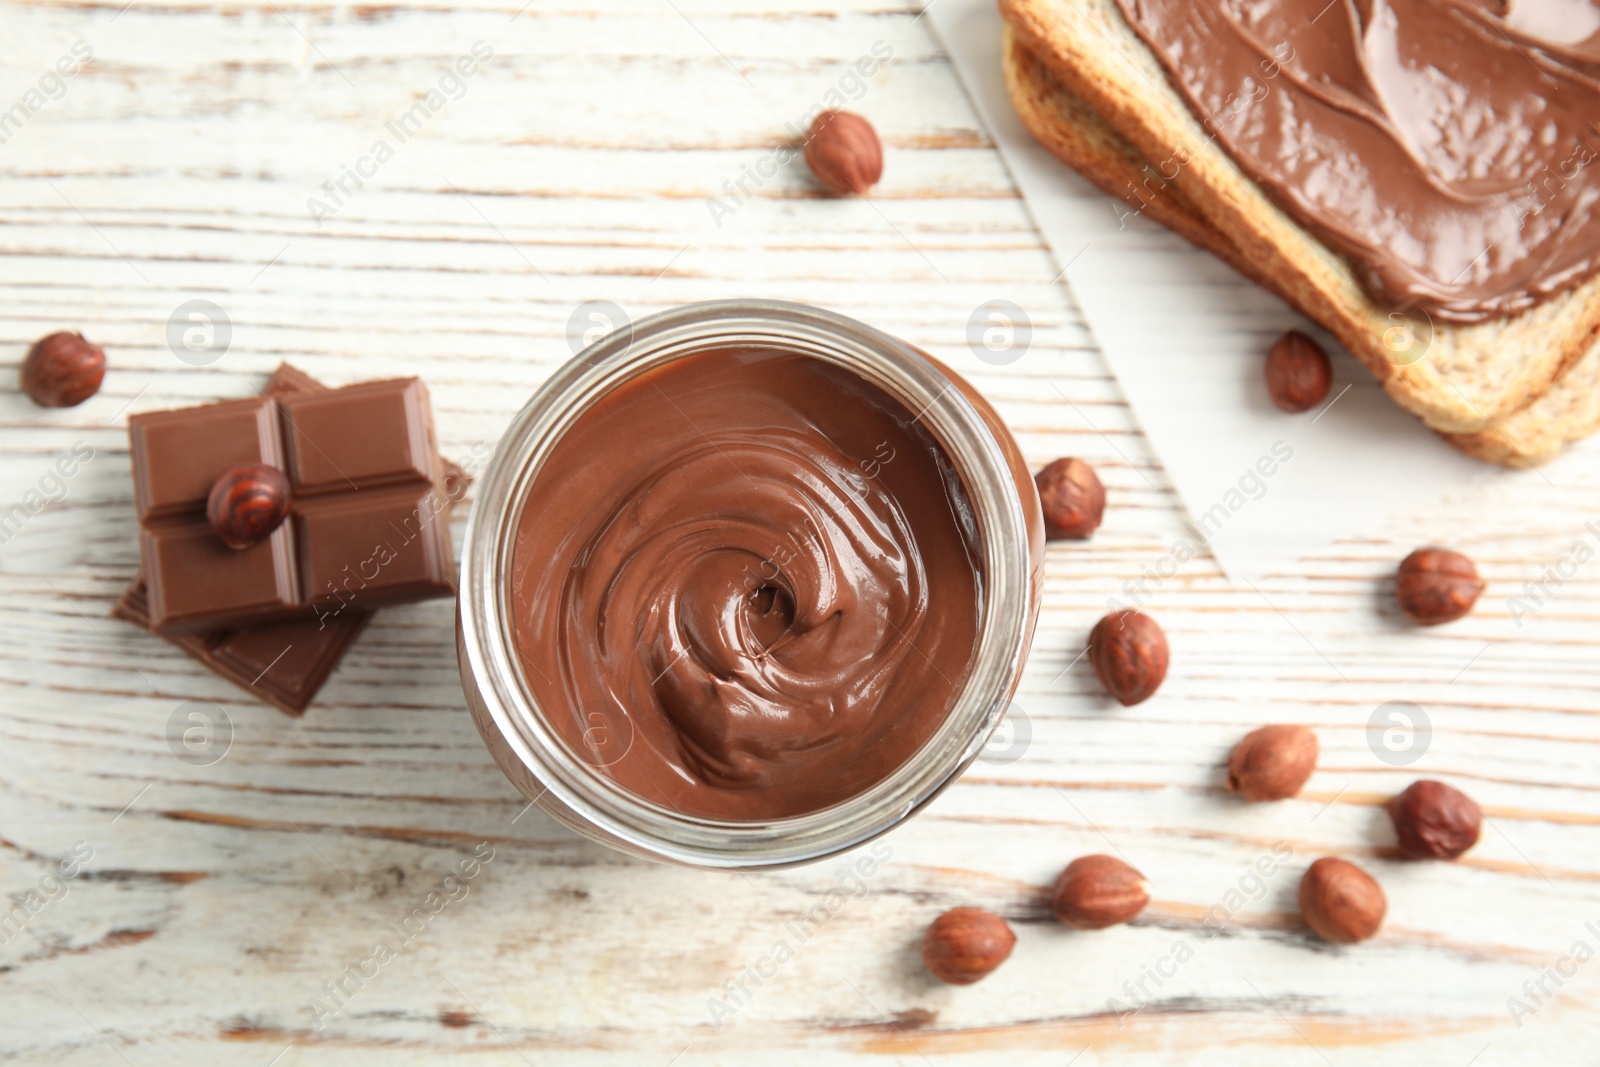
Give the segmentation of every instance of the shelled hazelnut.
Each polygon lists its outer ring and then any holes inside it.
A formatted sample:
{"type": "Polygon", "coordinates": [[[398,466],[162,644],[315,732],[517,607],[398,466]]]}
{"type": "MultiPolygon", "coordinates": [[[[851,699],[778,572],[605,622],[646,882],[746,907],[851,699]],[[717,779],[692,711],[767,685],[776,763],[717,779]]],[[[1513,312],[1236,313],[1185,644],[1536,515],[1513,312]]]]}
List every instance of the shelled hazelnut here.
{"type": "Polygon", "coordinates": [[[1470,612],[1485,587],[1472,560],[1463,554],[1449,549],[1427,547],[1411,552],[1400,565],[1396,583],[1396,594],[1401,611],[1414,623],[1427,626],[1443,624],[1461,618],[1470,612]]]}
{"type": "Polygon", "coordinates": [[[1301,725],[1269,725],[1250,732],[1232,750],[1228,764],[1227,789],[1249,801],[1266,801],[1286,799],[1299,793],[1315,768],[1319,753],[1319,743],[1315,732],[1301,725]]]}
{"type": "Polygon", "coordinates": [[[1299,907],[1308,925],[1322,938],[1333,943],[1345,944],[1363,941],[1375,935],[1382,923],[1387,907],[1386,897],[1378,883],[1365,871],[1350,862],[1334,857],[1324,857],[1315,861],[1302,877],[1298,892],[1299,907]]]}
{"type": "Polygon", "coordinates": [[[288,513],[290,502],[290,486],[284,474],[275,468],[259,464],[244,464],[225,471],[214,483],[207,500],[207,519],[212,529],[225,544],[234,549],[244,549],[270,535],[282,522],[288,513]]]}
{"type": "Polygon", "coordinates": [[[866,119],[852,112],[823,110],[812,122],[803,150],[805,161],[819,182],[835,195],[865,194],[881,179],[883,168],[882,148],[874,128],[866,119]]]}
{"type": "Polygon", "coordinates": [[[46,407],[71,407],[82,403],[99,390],[105,373],[106,361],[103,349],[87,341],[81,334],[70,332],[57,332],[40,339],[30,349],[20,370],[20,384],[23,391],[35,402],[46,407]]]}
{"type": "Polygon", "coordinates": [[[1125,706],[1138,704],[1152,696],[1166,676],[1169,660],[1169,649],[1163,630],[1153,619],[1136,611],[1124,610],[1110,613],[1101,619],[1091,631],[1088,642],[1088,657],[1097,677],[1107,692],[1125,706]]]}
{"type": "Polygon", "coordinates": [[[1325,352],[1315,340],[1300,331],[1291,330],[1284,333],[1270,349],[1265,367],[1265,375],[1270,397],[1276,407],[1288,413],[1302,413],[1320,404],[1326,397],[1331,384],[1331,365],[1325,352]]]}
{"type": "Polygon", "coordinates": [[[1096,854],[1077,858],[1066,867],[1056,881],[1052,899],[1052,910],[1057,919],[1067,925],[1082,929],[1100,929],[1129,921],[1138,915],[1148,903],[1150,886],[1144,876],[1129,864],[1113,856],[1096,854]]]}
{"type": "Polygon", "coordinates": [[[993,972],[1010,956],[1017,938],[1004,918],[986,910],[969,907],[959,907],[942,913],[929,927],[924,937],[922,953],[925,966],[938,979],[949,984],[970,985],[993,972]]]}
{"type": "Polygon", "coordinates": [[[1040,498],[1048,539],[1086,539],[1101,525],[1106,501],[1105,490],[1092,466],[1078,458],[1061,458],[1050,463],[1034,477],[1040,498]]]}
{"type": "Polygon", "coordinates": [[[1413,858],[1455,859],[1477,843],[1481,832],[1481,811],[1464,793],[1444,783],[1431,780],[1418,780],[1389,802],[1388,809],[1401,851],[1413,858]]]}

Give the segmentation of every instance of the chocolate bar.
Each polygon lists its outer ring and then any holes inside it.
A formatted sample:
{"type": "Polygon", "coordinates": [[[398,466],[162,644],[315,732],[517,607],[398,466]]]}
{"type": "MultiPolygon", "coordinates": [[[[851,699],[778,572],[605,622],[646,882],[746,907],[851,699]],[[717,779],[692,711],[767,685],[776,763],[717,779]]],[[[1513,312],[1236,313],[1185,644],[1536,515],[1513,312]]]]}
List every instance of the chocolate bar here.
{"type": "MultiPolygon", "coordinates": [[[[370,619],[373,612],[351,606],[326,620],[307,618],[271,624],[217,629],[210,632],[163,637],[214,673],[290,715],[302,714],[370,619]]],[[[278,398],[327,388],[300,370],[284,362],[263,391],[263,396],[278,398]]],[[[149,629],[148,598],[144,577],[137,576],[113,609],[112,615],[149,629]]],[[[464,493],[468,480],[464,471],[446,459],[441,464],[448,502],[452,504],[464,493]]]]}
{"type": "Polygon", "coordinates": [[[446,471],[435,447],[427,390],[418,378],[363,383],[339,389],[301,389],[185,409],[136,415],[128,421],[150,629],[164,637],[314,618],[325,626],[345,612],[455,595],[455,570],[445,513],[451,502],[442,488],[446,471]],[[244,549],[229,549],[207,523],[204,506],[214,481],[231,468],[251,462],[279,468],[289,479],[293,496],[290,518],[264,539],[244,549]]]}

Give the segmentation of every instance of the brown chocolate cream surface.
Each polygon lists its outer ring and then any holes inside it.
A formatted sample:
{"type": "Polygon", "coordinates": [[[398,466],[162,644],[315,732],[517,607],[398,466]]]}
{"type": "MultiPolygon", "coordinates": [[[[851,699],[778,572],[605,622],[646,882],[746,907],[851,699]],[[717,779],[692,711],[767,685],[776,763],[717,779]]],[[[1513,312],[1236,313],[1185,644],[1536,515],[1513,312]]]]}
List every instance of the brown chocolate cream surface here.
{"type": "Polygon", "coordinates": [[[1351,261],[1374,302],[1397,310],[1419,309],[1441,320],[1467,323],[1507,316],[1575,286],[1600,269],[1600,9],[1598,0],[1116,0],[1133,28],[1153,51],[1195,114],[1224,149],[1278,206],[1351,261]]]}
{"type": "Polygon", "coordinates": [[[762,821],[809,813],[856,796],[900,768],[943,722],[968,674],[979,627],[983,589],[978,535],[967,494],[946,454],[905,406],[859,376],[821,360],[771,349],[725,349],[681,357],[637,376],[598,398],[561,437],[535,478],[514,535],[511,597],[516,646],[541,713],[579,759],[645,800],[684,814],[721,820],[762,821]]]}

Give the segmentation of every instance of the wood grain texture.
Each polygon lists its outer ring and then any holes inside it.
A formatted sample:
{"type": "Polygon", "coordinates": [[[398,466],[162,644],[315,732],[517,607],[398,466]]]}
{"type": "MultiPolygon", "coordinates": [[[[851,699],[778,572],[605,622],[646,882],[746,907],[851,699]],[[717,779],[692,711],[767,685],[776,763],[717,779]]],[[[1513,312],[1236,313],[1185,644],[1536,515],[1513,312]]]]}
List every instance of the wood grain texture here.
{"type": "Polygon", "coordinates": [[[43,412],[0,378],[0,506],[57,495],[0,547],[0,891],[43,906],[0,945],[0,1056],[31,1064],[764,1063],[1333,1064],[1591,1063],[1600,963],[1559,961],[1600,951],[1600,533],[1600,450],[1591,443],[1547,470],[1494,476],[1427,512],[1350,538],[1255,588],[1233,588],[1205,555],[1150,579],[1192,530],[925,21],[901,5],[731,0],[350,5],[0,3],[0,112],[83,39],[94,59],[0,144],[0,357],[13,368],[38,335],[71,326],[108,349],[106,387],[79,409],[43,412]],[[845,877],[855,858],[750,878],[654,868],[576,839],[525,805],[492,765],[465,713],[450,642],[452,607],[439,603],[382,611],[303,720],[287,720],[106,613],[138,565],[124,423],[129,412],[251,394],[284,357],[333,384],[402,373],[426,377],[449,456],[490,441],[568,351],[567,318],[582,300],[611,299],[634,315],[734,294],[800,299],[858,317],[930,350],[990,395],[1036,467],[1064,454],[1092,461],[1108,488],[1107,520],[1091,542],[1051,546],[1045,612],[1020,695],[1032,740],[983,764],[886,843],[892,854],[868,879],[845,877]],[[895,54],[855,101],[884,137],[886,177],[870,202],[825,200],[798,165],[780,169],[718,226],[705,202],[766,157],[879,40],[895,54]],[[1078,651],[1107,602],[1137,597],[1168,629],[1174,667],[1156,699],[1126,710],[1102,698],[1078,651]],[[1331,852],[1362,862],[1389,892],[1389,922],[1373,943],[1337,950],[1313,940],[1294,916],[1294,884],[1311,858],[1331,852]],[[1457,864],[1401,862],[1380,804],[1421,774],[1462,786],[1489,816],[1482,843],[1457,864]],[[1440,540],[1474,555],[1491,586],[1473,617],[1434,632],[1409,630],[1393,608],[1387,576],[1411,547],[1440,540]],[[1051,921],[1044,888],[1071,857],[1114,849],[1150,876],[1155,901],[1135,924],[1090,934],[1051,921]],[[1314,726],[1324,759],[1299,800],[1246,808],[1221,790],[1226,752],[1246,730],[1273,720],[1314,726]],[[1012,960],[976,987],[941,988],[921,973],[917,947],[926,922],[959,903],[1001,910],[1020,933],[1012,960]],[[306,207],[481,39],[494,57],[320,226],[306,207]],[[1035,333],[1025,357],[1001,369],[979,361],[964,342],[969,313],[996,297],[1026,308],[1035,333]],[[234,331],[227,355],[204,367],[180,362],[165,340],[173,309],[196,298],[222,305],[234,331]],[[1391,767],[1369,746],[1368,719],[1387,701],[1425,707],[1434,733],[1415,764],[1391,767]],[[221,707],[234,728],[227,755],[203,767],[175,756],[168,721],[189,701],[221,707]],[[359,974],[375,943],[421,907],[426,918],[394,958],[359,974]],[[95,455],[57,490],[49,466],[81,440],[95,455]],[[811,934],[775,972],[762,962],[792,922],[811,934]],[[1276,846],[1293,854],[1258,885],[1247,872],[1276,846]],[[325,1016],[307,1005],[343,980],[345,1007],[325,1016]],[[470,881],[444,882],[483,846],[494,851],[470,881]],[[740,1008],[718,1028],[714,1004],[744,983],[740,1008]],[[426,914],[430,892],[460,897],[426,914]]]}

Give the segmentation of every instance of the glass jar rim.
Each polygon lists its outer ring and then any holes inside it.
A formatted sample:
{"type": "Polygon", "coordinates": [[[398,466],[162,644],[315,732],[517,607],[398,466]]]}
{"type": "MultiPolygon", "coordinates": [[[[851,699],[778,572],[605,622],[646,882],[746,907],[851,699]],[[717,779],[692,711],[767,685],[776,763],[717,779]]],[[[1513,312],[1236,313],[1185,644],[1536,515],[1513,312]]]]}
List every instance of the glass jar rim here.
{"type": "Polygon", "coordinates": [[[853,848],[887,831],[933,799],[976,758],[1005,711],[1026,657],[1032,596],[1027,523],[1003,449],[979,411],[945,371],[918,349],[846,316],[789,301],[740,299],[684,305],[616,329],[560,367],[512,420],[481,476],[462,546],[458,611],[460,665],[481,731],[493,730],[527,775],[506,770],[526,793],[528,778],[538,784],[540,805],[578,832],[638,855],[704,868],[773,868],[809,862],[853,848]],[[760,823],[719,821],[672,811],[630,792],[572,753],[545,719],[524,676],[509,612],[513,536],[537,474],[560,438],[597,397],[638,374],[675,358],[732,345],[775,348],[825,360],[854,372],[903,404],[940,444],[966,487],[978,530],[983,582],[977,648],[957,697],[937,730],[902,766],[861,794],[816,812],[760,823]]]}

